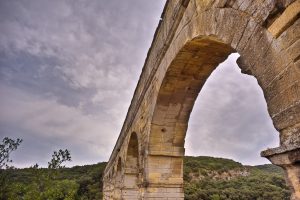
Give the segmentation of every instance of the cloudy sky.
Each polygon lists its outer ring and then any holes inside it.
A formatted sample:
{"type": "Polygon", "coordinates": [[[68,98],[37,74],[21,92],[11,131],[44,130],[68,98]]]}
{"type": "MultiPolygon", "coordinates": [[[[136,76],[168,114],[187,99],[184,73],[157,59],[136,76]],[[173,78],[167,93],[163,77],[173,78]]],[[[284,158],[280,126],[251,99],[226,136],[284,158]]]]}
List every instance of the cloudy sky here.
{"type": "MultiPolygon", "coordinates": [[[[1,141],[6,135],[12,138],[20,138],[24,140],[19,149],[12,156],[16,167],[25,167],[38,163],[45,167],[54,150],[67,148],[72,152],[72,165],[90,164],[108,160],[122,126],[129,105],[164,5],[165,0],[150,1],[146,0],[75,0],[25,0],[2,0],[0,4],[0,134],[1,141]]],[[[205,85],[198,99],[192,114],[186,142],[187,155],[207,155],[231,158],[246,164],[255,164],[266,163],[267,160],[259,157],[259,152],[268,147],[278,146],[278,135],[268,115],[263,95],[254,78],[242,74],[234,62],[239,55],[232,55],[226,62],[216,70],[205,85]]]]}

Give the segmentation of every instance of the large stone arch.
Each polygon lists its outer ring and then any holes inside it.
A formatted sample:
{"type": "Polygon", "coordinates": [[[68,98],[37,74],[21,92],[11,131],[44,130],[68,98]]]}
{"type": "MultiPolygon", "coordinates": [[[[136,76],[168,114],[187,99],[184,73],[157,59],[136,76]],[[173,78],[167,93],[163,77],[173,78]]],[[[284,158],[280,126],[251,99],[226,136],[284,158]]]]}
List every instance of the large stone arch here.
{"type": "Polygon", "coordinates": [[[151,124],[150,130],[147,162],[148,178],[151,190],[159,189],[163,184],[167,188],[169,193],[178,193],[178,197],[183,197],[182,184],[183,186],[183,169],[184,143],[190,114],[192,110],[195,101],[200,91],[206,80],[214,69],[222,62],[226,59],[228,55],[234,51],[230,46],[217,39],[215,36],[198,36],[185,44],[167,69],[158,93],[151,124]]]}
{"type": "Polygon", "coordinates": [[[280,133],[280,147],[263,151],[262,156],[267,157],[271,162],[284,168],[287,174],[287,179],[293,194],[292,199],[300,199],[300,81],[299,50],[300,24],[299,16],[300,6],[300,1],[270,0],[263,1],[259,0],[248,1],[238,0],[175,0],[167,2],[163,15],[147,57],[140,79],[120,135],[104,174],[109,173],[116,158],[124,153],[127,139],[132,130],[139,130],[140,135],[142,180],[139,198],[150,199],[154,198],[183,199],[182,181],[182,157],[184,153],[184,141],[189,115],[193,107],[194,102],[205,81],[213,70],[233,52],[238,52],[241,56],[238,60],[238,64],[243,72],[255,77],[263,91],[268,107],[268,111],[275,127],[280,133]]]}

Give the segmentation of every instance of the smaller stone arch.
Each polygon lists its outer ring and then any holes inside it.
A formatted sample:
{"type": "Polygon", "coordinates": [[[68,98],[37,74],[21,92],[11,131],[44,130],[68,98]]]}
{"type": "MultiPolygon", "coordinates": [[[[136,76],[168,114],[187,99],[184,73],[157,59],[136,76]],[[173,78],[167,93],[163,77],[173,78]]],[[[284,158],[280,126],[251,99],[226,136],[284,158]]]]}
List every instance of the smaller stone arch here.
{"type": "Polygon", "coordinates": [[[122,198],[125,199],[138,199],[139,197],[139,168],[139,143],[138,136],[136,132],[132,132],[130,136],[126,153],[125,167],[124,170],[124,186],[122,190],[122,198]]]}

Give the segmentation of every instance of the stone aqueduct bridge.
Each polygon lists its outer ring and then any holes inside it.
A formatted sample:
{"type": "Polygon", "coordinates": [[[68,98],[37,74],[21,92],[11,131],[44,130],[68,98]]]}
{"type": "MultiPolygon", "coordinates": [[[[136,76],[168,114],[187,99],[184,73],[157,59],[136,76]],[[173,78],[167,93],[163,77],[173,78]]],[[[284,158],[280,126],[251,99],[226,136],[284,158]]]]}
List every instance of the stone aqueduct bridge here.
{"type": "Polygon", "coordinates": [[[198,94],[211,72],[233,52],[237,52],[241,55],[237,62],[243,73],[254,76],[262,89],[268,106],[268,111],[275,127],[280,133],[280,147],[263,151],[262,156],[267,158],[276,165],[280,166],[285,170],[288,183],[293,194],[291,199],[300,200],[300,29],[300,0],[169,0],[166,4],[147,57],[124,124],[105,171],[104,178],[104,199],[183,199],[183,169],[184,143],[189,117],[198,94]]]}

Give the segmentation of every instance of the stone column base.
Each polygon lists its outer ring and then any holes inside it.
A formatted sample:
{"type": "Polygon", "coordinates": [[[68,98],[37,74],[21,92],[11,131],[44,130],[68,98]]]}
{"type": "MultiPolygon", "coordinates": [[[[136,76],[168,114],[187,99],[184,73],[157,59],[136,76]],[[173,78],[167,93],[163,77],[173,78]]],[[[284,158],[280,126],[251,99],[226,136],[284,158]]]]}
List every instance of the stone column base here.
{"type": "Polygon", "coordinates": [[[291,200],[300,200],[300,147],[298,146],[282,146],[280,147],[266,150],[262,152],[261,151],[261,156],[266,158],[270,160],[273,164],[281,167],[285,170],[286,180],[290,188],[292,193],[291,200]]]}
{"type": "Polygon", "coordinates": [[[119,199],[126,200],[137,200],[141,199],[140,195],[140,191],[139,188],[122,188],[122,198],[119,199]]]}
{"type": "Polygon", "coordinates": [[[145,194],[144,199],[159,199],[178,200],[183,200],[184,198],[184,194],[183,187],[181,186],[171,186],[169,187],[165,185],[159,186],[152,185],[154,186],[149,185],[145,190],[145,194]]]}

